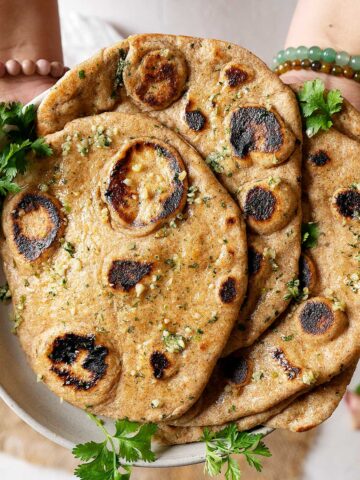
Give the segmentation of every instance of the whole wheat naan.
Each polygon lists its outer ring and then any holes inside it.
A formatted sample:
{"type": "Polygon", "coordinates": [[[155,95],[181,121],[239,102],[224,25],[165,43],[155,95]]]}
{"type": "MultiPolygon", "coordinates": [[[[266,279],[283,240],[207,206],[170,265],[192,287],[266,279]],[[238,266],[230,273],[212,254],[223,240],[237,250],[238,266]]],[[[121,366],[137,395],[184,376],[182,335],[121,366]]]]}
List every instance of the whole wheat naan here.
{"type": "Polygon", "coordinates": [[[310,139],[304,138],[303,185],[303,202],[304,222],[316,222],[320,233],[317,246],[307,251],[304,266],[312,295],[299,305],[291,309],[273,330],[267,333],[255,344],[247,349],[240,350],[219,362],[209,383],[199,403],[174,424],[196,426],[217,425],[266,410],[285,399],[328,381],[358,359],[360,354],[360,154],[360,143],[357,136],[360,123],[360,114],[345,101],[343,111],[334,118],[336,128],[318,134],[310,139]]]}
{"type": "Polygon", "coordinates": [[[1,249],[7,279],[12,293],[20,341],[38,377],[58,395],[73,404],[110,417],[147,421],[158,421],[177,417],[188,410],[202,392],[235,322],[246,291],[247,254],[245,228],[237,205],[216,179],[195,150],[175,133],[148,117],[113,112],[72,121],[63,130],[45,137],[53,149],[51,158],[32,160],[27,173],[18,180],[24,190],[5,201],[3,217],[4,240],[1,249]]]}
{"type": "MultiPolygon", "coordinates": [[[[355,369],[356,365],[354,364],[343,372],[326,383],[315,388],[309,392],[294,398],[288,399],[263,412],[245,417],[237,421],[236,424],[238,431],[246,431],[258,426],[265,425],[274,428],[288,429],[297,432],[302,432],[314,428],[331,416],[341,400],[351,379],[355,369]]],[[[171,445],[197,442],[201,440],[204,427],[179,427],[160,424],[157,434],[157,439],[162,443],[171,445]]],[[[211,431],[216,431],[223,429],[227,424],[209,427],[211,431]]]]}
{"type": "Polygon", "coordinates": [[[347,387],[350,382],[356,366],[356,363],[334,378],[331,381],[317,387],[309,393],[302,396],[285,409],[265,422],[265,425],[275,428],[287,429],[296,432],[303,432],[311,429],[319,425],[330,417],[339,404],[345,393],[347,387]]]}
{"type": "Polygon", "coordinates": [[[300,163],[301,123],[294,94],[257,58],[245,49],[228,42],[179,36],[148,34],[133,36],[101,52],[68,73],[52,90],[40,107],[38,114],[38,130],[40,134],[51,133],[61,129],[69,120],[83,116],[111,110],[146,113],[181,135],[194,146],[213,169],[227,190],[235,196],[247,220],[249,251],[249,289],[237,322],[226,349],[227,353],[241,347],[252,344],[261,333],[279,316],[289,303],[285,296],[287,283],[297,276],[300,250],[300,163]]]}

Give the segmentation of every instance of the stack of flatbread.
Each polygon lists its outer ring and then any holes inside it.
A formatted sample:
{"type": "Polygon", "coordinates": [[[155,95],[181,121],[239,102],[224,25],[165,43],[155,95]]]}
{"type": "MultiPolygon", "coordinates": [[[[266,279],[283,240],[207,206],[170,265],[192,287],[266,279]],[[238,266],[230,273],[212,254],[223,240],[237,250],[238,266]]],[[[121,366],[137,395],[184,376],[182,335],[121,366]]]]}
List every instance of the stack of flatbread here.
{"type": "Polygon", "coordinates": [[[37,128],[54,150],[51,159],[33,159],[27,174],[18,180],[24,188],[4,203],[2,257],[14,304],[19,339],[35,373],[56,394],[74,405],[104,416],[159,423],[159,438],[168,444],[198,441],[205,426],[217,430],[232,421],[243,431],[259,425],[303,431],[319,424],[332,414],[343,395],[360,354],[360,115],[347,102],[334,120],[334,127],[311,138],[304,137],[295,93],[250,52],[234,44],[214,40],[151,34],[133,36],[103,51],[67,73],[49,93],[38,109],[37,128]],[[318,233],[317,245],[301,251],[301,222],[312,225],[318,233]]]}

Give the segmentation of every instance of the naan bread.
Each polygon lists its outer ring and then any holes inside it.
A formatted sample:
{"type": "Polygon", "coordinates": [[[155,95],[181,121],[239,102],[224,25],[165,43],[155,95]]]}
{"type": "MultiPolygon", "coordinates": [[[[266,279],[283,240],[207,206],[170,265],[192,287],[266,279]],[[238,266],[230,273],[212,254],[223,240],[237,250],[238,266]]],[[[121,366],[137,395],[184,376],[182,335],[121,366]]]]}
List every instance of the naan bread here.
{"type": "Polygon", "coordinates": [[[145,116],[112,112],[69,122],[63,130],[46,137],[53,149],[53,156],[45,160],[35,159],[24,176],[20,179],[23,190],[5,202],[3,217],[4,240],[2,250],[6,276],[13,296],[20,341],[36,373],[57,395],[75,405],[112,418],[128,417],[140,421],[157,421],[175,418],[187,411],[200,395],[230,334],[246,291],[247,254],[245,228],[237,205],[216,179],[196,151],[173,132],[145,116]]]}
{"type": "Polygon", "coordinates": [[[308,394],[305,394],[280,413],[265,422],[265,425],[275,428],[287,429],[296,432],[303,432],[311,429],[317,426],[329,418],[337,407],[344,395],[347,387],[350,382],[357,364],[355,364],[334,378],[329,382],[321,385],[308,394]]]}
{"type": "Polygon", "coordinates": [[[303,184],[303,200],[304,222],[317,222],[320,233],[317,246],[306,252],[302,266],[312,296],[290,311],[272,332],[267,333],[254,346],[239,351],[220,361],[200,401],[201,410],[194,415],[192,409],[174,423],[178,425],[217,425],[266,410],[289,397],[328,381],[360,357],[360,192],[360,143],[355,139],[360,123],[360,115],[345,101],[344,112],[336,117],[336,127],[304,141],[303,184]]]}
{"type": "Polygon", "coordinates": [[[255,56],[239,46],[221,41],[178,36],[150,34],[133,36],[101,52],[65,75],[43,102],[38,113],[38,130],[40,134],[52,133],[60,129],[71,119],[114,109],[130,113],[142,111],[178,133],[194,146],[217,174],[222,183],[237,200],[247,220],[249,251],[249,289],[237,323],[226,349],[227,353],[252,343],[281,313],[290,302],[285,298],[287,282],[297,277],[300,248],[300,163],[301,123],[294,94],[255,56]],[[85,72],[79,77],[79,70],[85,72]]]}
{"type": "MultiPolygon", "coordinates": [[[[290,398],[266,411],[240,419],[236,423],[238,431],[247,431],[257,426],[265,425],[274,428],[288,429],[293,431],[300,432],[308,430],[317,426],[331,416],[342,398],[351,379],[357,365],[354,364],[342,373],[326,383],[315,388],[311,391],[294,399],[290,398]]],[[[161,443],[170,445],[197,442],[202,438],[204,427],[179,427],[160,424],[157,434],[157,438],[161,443]]],[[[224,428],[227,424],[209,427],[213,431],[218,431],[224,428]]]]}

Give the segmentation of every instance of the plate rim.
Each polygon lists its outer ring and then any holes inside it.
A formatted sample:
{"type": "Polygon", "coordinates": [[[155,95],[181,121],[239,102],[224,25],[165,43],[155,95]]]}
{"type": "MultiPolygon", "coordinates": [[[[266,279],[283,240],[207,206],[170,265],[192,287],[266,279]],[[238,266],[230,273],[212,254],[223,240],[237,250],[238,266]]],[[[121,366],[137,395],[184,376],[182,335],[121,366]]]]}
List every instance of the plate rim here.
{"type": "MultiPolygon", "coordinates": [[[[5,389],[0,383],[0,397],[9,408],[22,420],[34,430],[46,438],[63,447],[70,451],[74,448],[75,444],[58,434],[52,429],[50,429],[26,412],[5,389]]],[[[205,460],[204,442],[192,442],[195,446],[202,447],[202,452],[194,455],[188,455],[182,458],[164,459],[161,458],[161,453],[155,462],[149,463],[140,461],[132,464],[137,467],[158,468],[179,467],[203,463],[205,460]]],[[[50,88],[36,96],[36,97],[24,106],[34,105],[36,110],[52,88],[50,88]]],[[[264,426],[260,426],[248,431],[252,433],[262,433],[265,437],[276,429],[264,426]]],[[[168,451],[181,445],[170,445],[164,447],[168,451]]]]}

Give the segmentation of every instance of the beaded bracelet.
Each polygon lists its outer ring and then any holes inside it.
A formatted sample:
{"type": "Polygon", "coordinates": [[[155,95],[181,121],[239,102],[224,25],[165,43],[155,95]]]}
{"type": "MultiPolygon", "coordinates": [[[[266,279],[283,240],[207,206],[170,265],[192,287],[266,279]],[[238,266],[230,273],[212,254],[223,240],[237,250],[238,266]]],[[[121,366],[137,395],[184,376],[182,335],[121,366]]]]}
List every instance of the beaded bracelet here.
{"type": "Polygon", "coordinates": [[[337,76],[342,76],[360,82],[360,55],[350,56],[346,51],[337,52],[331,48],[322,49],[317,46],[313,46],[309,48],[300,45],[298,48],[290,47],[285,50],[280,50],[277,55],[273,58],[273,70],[279,75],[293,69],[297,70],[302,69],[310,69],[314,71],[330,74],[337,76]]]}
{"type": "Polygon", "coordinates": [[[40,59],[35,62],[31,60],[26,59],[21,62],[14,59],[10,59],[4,63],[0,61],[0,78],[3,77],[7,74],[11,76],[17,76],[22,74],[26,76],[37,74],[41,76],[46,76],[50,75],[54,78],[59,78],[63,76],[70,68],[64,66],[61,62],[54,61],[50,62],[44,59],[40,59]]]}

